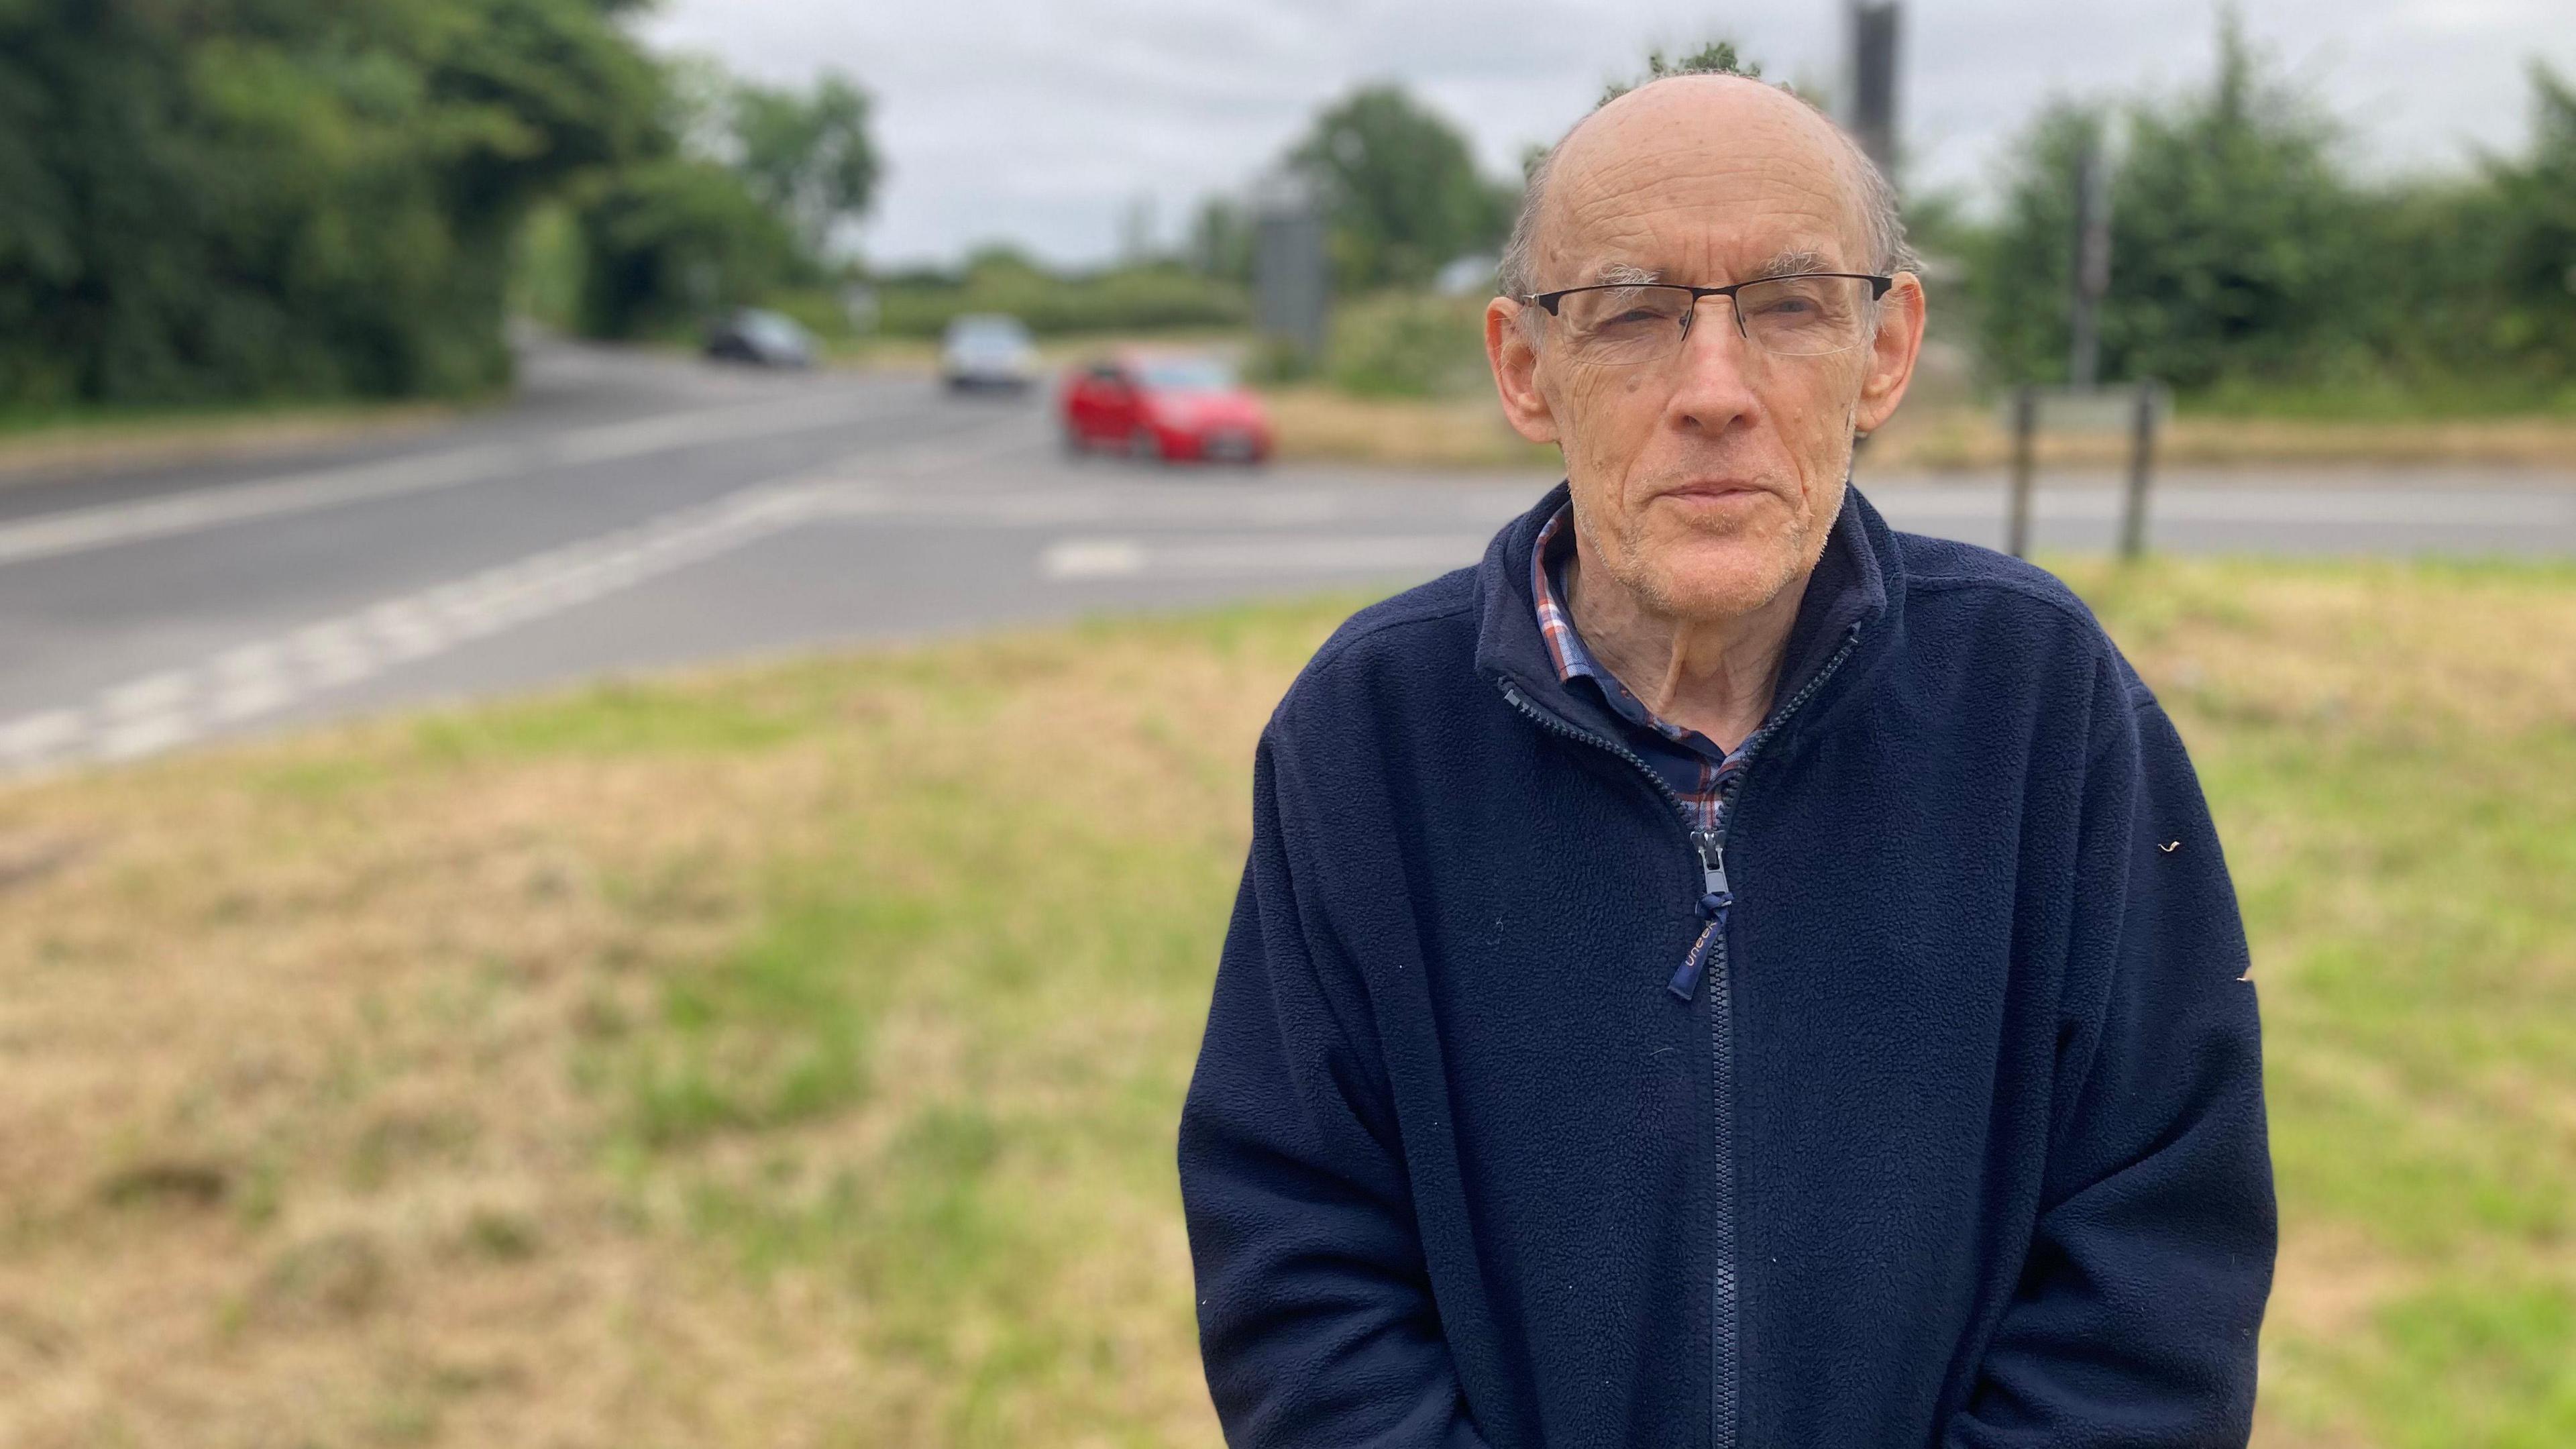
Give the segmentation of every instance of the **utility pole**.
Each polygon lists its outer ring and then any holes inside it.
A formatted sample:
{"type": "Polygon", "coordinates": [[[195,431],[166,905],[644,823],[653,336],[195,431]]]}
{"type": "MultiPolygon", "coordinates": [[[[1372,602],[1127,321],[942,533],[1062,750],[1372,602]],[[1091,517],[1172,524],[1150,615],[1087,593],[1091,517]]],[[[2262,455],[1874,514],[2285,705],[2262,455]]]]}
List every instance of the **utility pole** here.
{"type": "Polygon", "coordinates": [[[1900,0],[1851,0],[1846,14],[1850,51],[1849,99],[1845,117],[1847,125],[1881,173],[1894,183],[1898,165],[1898,130],[1897,79],[1900,50],[1900,0]]]}
{"type": "Polygon", "coordinates": [[[2079,155],[2075,183],[2076,208],[2073,247],[2071,330],[2069,381],[2076,391],[2090,391],[2098,385],[2100,352],[2099,312],[2109,286],[2111,258],[2109,163],[2104,131],[2098,127],[2089,134],[2079,155]]]}

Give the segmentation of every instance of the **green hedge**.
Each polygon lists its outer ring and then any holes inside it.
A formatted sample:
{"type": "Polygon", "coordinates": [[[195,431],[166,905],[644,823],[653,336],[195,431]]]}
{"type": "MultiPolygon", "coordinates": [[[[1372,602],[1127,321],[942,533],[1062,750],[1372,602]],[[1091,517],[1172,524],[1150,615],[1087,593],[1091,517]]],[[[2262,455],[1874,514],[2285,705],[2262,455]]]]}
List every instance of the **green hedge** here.
{"type": "Polygon", "coordinates": [[[1333,386],[1359,396],[1412,397],[1457,396],[1487,387],[1489,372],[1483,345],[1482,314],[1489,299],[1482,295],[1456,297],[1389,292],[1339,303],[1331,318],[1321,372],[1333,386]]]}
{"type": "Polygon", "coordinates": [[[1250,322],[1249,294],[1238,284],[1170,266],[1128,268],[1085,276],[1056,277],[1020,264],[977,267],[957,281],[911,278],[879,284],[880,331],[893,336],[936,337],[955,316],[973,313],[1011,314],[1039,334],[1168,330],[1242,326],[1250,322]]]}

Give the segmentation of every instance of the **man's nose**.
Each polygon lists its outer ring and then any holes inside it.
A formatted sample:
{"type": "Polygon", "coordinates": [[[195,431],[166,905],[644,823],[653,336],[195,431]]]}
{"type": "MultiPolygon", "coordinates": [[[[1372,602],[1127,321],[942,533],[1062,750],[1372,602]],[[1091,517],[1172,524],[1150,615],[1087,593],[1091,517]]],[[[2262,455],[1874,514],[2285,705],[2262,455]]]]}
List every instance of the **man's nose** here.
{"type": "Polygon", "coordinates": [[[1762,363],[1739,327],[1732,297],[1700,297],[1673,365],[1678,372],[1669,409],[1674,423],[1713,435],[1721,434],[1758,405],[1753,376],[1762,363]]]}

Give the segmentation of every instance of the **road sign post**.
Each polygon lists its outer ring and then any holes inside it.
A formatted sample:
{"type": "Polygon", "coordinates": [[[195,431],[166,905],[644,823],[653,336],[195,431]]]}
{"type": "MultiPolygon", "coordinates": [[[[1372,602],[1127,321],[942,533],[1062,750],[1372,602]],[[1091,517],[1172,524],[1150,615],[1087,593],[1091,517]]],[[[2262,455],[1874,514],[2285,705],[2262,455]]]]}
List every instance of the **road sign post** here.
{"type": "Polygon", "coordinates": [[[1302,363],[1311,365],[1322,354],[1329,301],[1329,278],[1325,220],[1312,188],[1292,175],[1274,176],[1256,195],[1253,279],[1256,324],[1267,345],[1292,349],[1302,363]]]}
{"type": "Polygon", "coordinates": [[[2016,558],[2026,557],[2028,552],[2039,404],[2038,388],[2025,384],[2014,390],[2012,420],[2013,444],[2006,533],[2007,552],[2016,558]]]}
{"type": "Polygon", "coordinates": [[[2078,391],[2094,388],[2099,376],[2100,337],[2099,312],[2110,282],[2111,248],[2109,166],[2104,137],[2098,132],[2087,139],[2079,156],[2075,188],[2076,215],[2073,255],[2069,382],[2078,391]]]}
{"type": "Polygon", "coordinates": [[[2162,401],[2162,386],[2151,380],[2143,380],[2137,385],[2132,423],[2130,461],[2118,551],[2124,561],[2142,558],[2146,544],[2148,501],[2156,436],[2162,401]]]}

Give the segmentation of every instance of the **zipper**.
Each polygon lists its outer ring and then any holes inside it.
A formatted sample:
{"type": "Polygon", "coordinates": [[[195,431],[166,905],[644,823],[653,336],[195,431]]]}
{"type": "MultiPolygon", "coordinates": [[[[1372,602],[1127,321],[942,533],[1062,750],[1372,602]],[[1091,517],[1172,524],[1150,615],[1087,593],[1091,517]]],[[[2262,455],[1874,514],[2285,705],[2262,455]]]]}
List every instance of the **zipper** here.
{"type": "Polygon", "coordinates": [[[1742,759],[1721,797],[1715,829],[1694,828],[1689,807],[1641,756],[1616,741],[1568,723],[1530,701],[1513,682],[1502,681],[1502,694],[1513,708],[1547,731],[1604,749],[1634,766],[1672,807],[1683,824],[1701,872],[1702,894],[1696,908],[1707,923],[1667,988],[1687,1002],[1704,976],[1709,982],[1712,1064],[1713,1134],[1711,1449],[1734,1449],[1739,1405],[1735,1191],[1732,1132],[1731,992],[1724,929],[1733,900],[1725,872],[1724,847],[1733,822],[1734,806],[1762,746],[1840,669],[1857,644],[1861,626],[1855,622],[1825,666],[1740,747],[1742,759]]]}
{"type": "MultiPolygon", "coordinates": [[[[1723,835],[1718,829],[1691,829],[1690,837],[1702,868],[1703,891],[1695,910],[1707,923],[1668,984],[1668,990],[1678,999],[1687,1003],[1694,997],[1710,953],[1725,929],[1726,915],[1733,902],[1723,866],[1723,835]]],[[[1722,824],[1725,808],[1722,795],[1719,817],[1722,824]]]]}

